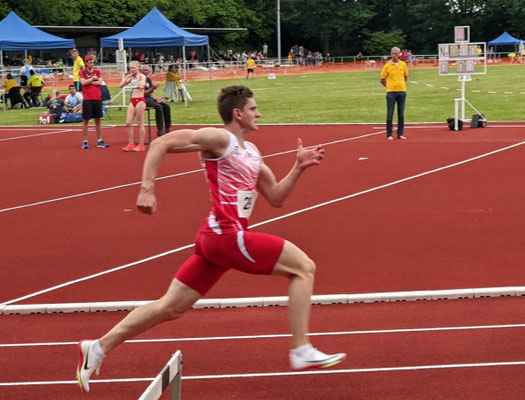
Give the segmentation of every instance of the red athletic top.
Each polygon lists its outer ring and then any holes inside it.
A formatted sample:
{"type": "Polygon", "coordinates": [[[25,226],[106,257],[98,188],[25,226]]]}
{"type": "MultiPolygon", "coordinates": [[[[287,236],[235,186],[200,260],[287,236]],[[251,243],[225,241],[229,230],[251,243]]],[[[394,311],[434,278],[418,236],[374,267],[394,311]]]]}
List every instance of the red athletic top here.
{"type": "Polygon", "coordinates": [[[257,150],[249,143],[245,142],[245,148],[241,147],[235,135],[227,131],[230,141],[226,151],[220,158],[212,159],[201,158],[201,162],[204,168],[210,191],[212,205],[212,209],[205,224],[204,231],[212,231],[217,234],[228,233],[235,231],[247,230],[248,220],[254,205],[257,193],[256,189],[260,168],[260,156],[257,150]]]}
{"type": "MultiPolygon", "coordinates": [[[[100,86],[89,84],[82,86],[82,92],[84,100],[101,100],[101,91],[100,86]]],[[[97,75],[100,81],[102,78],[102,74],[100,70],[95,68],[92,72],[88,72],[86,68],[85,68],[80,71],[79,75],[81,79],[89,79],[94,76],[97,75]]]]}

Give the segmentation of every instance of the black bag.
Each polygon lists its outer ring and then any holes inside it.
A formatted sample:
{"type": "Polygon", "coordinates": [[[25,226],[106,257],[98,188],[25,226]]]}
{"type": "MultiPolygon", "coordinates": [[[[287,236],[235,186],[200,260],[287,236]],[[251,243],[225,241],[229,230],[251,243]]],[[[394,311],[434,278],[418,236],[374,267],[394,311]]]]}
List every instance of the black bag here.
{"type": "MultiPolygon", "coordinates": [[[[455,120],[454,118],[448,118],[447,121],[449,129],[453,131],[456,130],[454,126],[455,120]]],[[[458,131],[463,129],[463,121],[459,119],[458,120],[458,131]]]]}
{"type": "Polygon", "coordinates": [[[472,116],[471,124],[470,128],[486,127],[486,122],[487,122],[484,116],[484,115],[477,114],[472,116]]]}

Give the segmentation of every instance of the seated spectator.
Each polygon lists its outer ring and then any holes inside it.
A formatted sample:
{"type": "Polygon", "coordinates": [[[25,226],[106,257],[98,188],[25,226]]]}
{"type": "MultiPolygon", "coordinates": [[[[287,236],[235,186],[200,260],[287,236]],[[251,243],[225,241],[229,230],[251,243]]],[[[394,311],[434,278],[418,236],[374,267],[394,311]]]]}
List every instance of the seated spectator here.
{"type": "Polygon", "coordinates": [[[156,123],[158,131],[156,135],[161,136],[170,132],[171,122],[171,110],[169,105],[165,102],[163,98],[158,98],[152,93],[158,86],[158,84],[154,84],[149,76],[150,72],[150,69],[148,65],[143,65],[141,71],[146,77],[146,85],[144,93],[147,107],[151,107],[155,109],[156,123]]]}
{"type": "Polygon", "coordinates": [[[11,99],[11,108],[14,105],[12,100],[10,97],[10,90],[13,88],[18,87],[18,85],[16,81],[11,73],[6,74],[6,79],[4,82],[4,89],[3,102],[7,103],[7,99],[11,99]]]}
{"type": "Polygon", "coordinates": [[[48,110],[49,114],[59,114],[63,111],[68,111],[66,106],[64,100],[60,98],[60,94],[58,90],[56,90],[52,92],[50,100],[48,106],[48,110]]]}
{"type": "Polygon", "coordinates": [[[81,112],[82,108],[83,97],[81,93],[76,91],[76,87],[72,84],[73,85],[69,85],[69,96],[68,94],[65,100],[65,104],[70,111],[75,112],[81,112]]]}
{"type": "Polygon", "coordinates": [[[39,98],[39,96],[45,84],[44,80],[32,69],[30,72],[30,77],[27,82],[28,86],[28,92],[24,93],[24,97],[27,102],[30,106],[39,107],[41,104],[39,98]]]}

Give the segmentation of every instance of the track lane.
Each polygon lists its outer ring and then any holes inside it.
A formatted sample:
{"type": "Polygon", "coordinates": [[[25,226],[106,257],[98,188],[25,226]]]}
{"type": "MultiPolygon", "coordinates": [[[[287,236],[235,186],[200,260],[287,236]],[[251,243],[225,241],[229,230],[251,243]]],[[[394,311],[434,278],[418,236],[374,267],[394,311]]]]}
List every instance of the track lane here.
{"type": "MultiPolygon", "coordinates": [[[[519,232],[523,217],[520,212],[519,195],[514,188],[523,186],[523,175],[513,173],[513,165],[521,160],[523,151],[517,148],[466,164],[256,228],[260,231],[272,233],[289,238],[309,252],[323,273],[318,276],[317,293],[361,293],[381,291],[439,289],[520,285],[524,281],[514,278],[521,276],[520,259],[523,255],[519,232]],[[495,275],[465,273],[474,263],[480,271],[496,267],[501,261],[509,268],[495,281],[495,275]],[[355,272],[348,280],[340,280],[338,265],[355,272]],[[350,243],[351,259],[336,259],[342,249],[350,243]],[[321,247],[311,232],[318,232],[326,239],[321,247]],[[489,254],[493,242],[507,250],[489,254]],[[433,274],[432,286],[417,284],[433,274]],[[391,273],[403,270],[403,278],[392,280],[391,273]],[[367,265],[382,276],[366,273],[367,265]],[[415,243],[421,252],[406,251],[415,243]],[[389,282],[389,288],[382,287],[379,282],[389,282]],[[385,269],[385,258],[393,258],[385,269]],[[395,237],[401,237],[403,241],[400,245],[395,237]],[[382,223],[388,217],[389,225],[382,223]]],[[[133,205],[136,193],[132,187],[81,199],[24,210],[24,224],[20,224],[20,211],[0,216],[13,227],[13,242],[4,243],[11,265],[21,267],[8,269],[15,283],[23,268],[28,268],[39,278],[31,283],[18,281],[21,286],[10,285],[3,293],[26,294],[42,288],[42,283],[54,277],[46,272],[51,262],[61,273],[61,282],[84,276],[190,244],[209,207],[203,177],[196,174],[179,177],[172,182],[164,181],[158,183],[160,214],[152,218],[137,214],[133,205]],[[32,252],[18,254],[12,251],[17,247],[33,247],[32,252]],[[101,243],[97,248],[86,247],[86,237],[101,243]],[[191,212],[179,205],[191,204],[191,212]],[[55,234],[48,235],[50,227],[55,234]]],[[[352,151],[376,154],[364,162],[346,158],[346,144],[331,147],[332,156],[323,167],[312,169],[284,209],[274,210],[261,199],[252,220],[254,224],[292,211],[363,190],[407,174],[442,165],[446,159],[457,161],[460,155],[500,148],[504,140],[480,142],[466,147],[455,142],[434,144],[432,156],[422,151],[429,146],[418,142],[421,134],[413,141],[393,152],[386,141],[375,138],[354,142],[352,151]],[[339,171],[351,170],[361,170],[347,179],[337,179],[339,171]]],[[[110,287],[125,281],[127,287],[114,294],[100,285],[99,279],[60,290],[60,302],[83,302],[82,290],[88,290],[94,297],[88,301],[149,300],[158,297],[178,266],[193,251],[189,249],[106,277],[110,287]],[[141,288],[152,267],[155,271],[146,288],[141,288]]],[[[286,294],[286,281],[274,284],[276,278],[260,277],[256,279],[231,271],[210,293],[209,297],[236,297],[286,294]],[[252,282],[264,282],[257,287],[272,287],[272,293],[255,293],[252,282]]],[[[293,158],[292,153],[266,162],[289,166],[293,158]]],[[[26,302],[57,302],[53,293],[26,302]]]]}
{"type": "MultiPolygon", "coordinates": [[[[508,398],[514,398],[525,385],[518,377],[525,368],[521,366],[466,366],[457,369],[458,364],[509,362],[525,359],[525,345],[521,339],[525,328],[503,328],[433,331],[427,332],[367,333],[313,337],[314,343],[327,351],[347,351],[350,357],[329,375],[257,377],[183,381],[183,396],[222,400],[227,393],[253,393],[255,399],[272,399],[284,394],[297,398],[317,399],[329,387],[329,398],[344,398],[349,395],[365,399],[377,398],[377,393],[386,393],[384,398],[395,399],[401,395],[399,383],[413,381],[408,392],[427,398],[461,391],[477,393],[480,397],[497,389],[508,398]],[[366,369],[410,367],[416,366],[437,366],[450,367],[429,370],[371,371],[366,369]],[[374,382],[378,387],[365,390],[367,382],[374,382]],[[482,390],[490,382],[489,392],[482,390]]],[[[101,376],[94,379],[92,395],[105,399],[120,392],[123,398],[136,398],[148,384],[96,383],[97,378],[102,380],[153,377],[176,349],[182,349],[184,356],[183,376],[289,372],[286,359],[289,338],[265,338],[236,340],[154,343],[128,343],[117,349],[104,363],[101,376]]],[[[354,306],[317,306],[313,308],[312,331],[387,329],[429,327],[437,323],[440,327],[522,322],[525,303],[521,298],[490,299],[358,305],[354,306]]],[[[2,382],[18,382],[23,375],[27,381],[65,381],[69,383],[47,387],[37,386],[0,388],[1,393],[54,393],[54,397],[38,398],[76,398],[77,388],[71,383],[76,357],[75,344],[56,347],[0,348],[2,359],[19,359],[3,376],[2,382]],[[38,370],[38,380],[27,374],[27,363],[38,370]]],[[[261,309],[199,310],[190,312],[185,319],[157,327],[140,338],[191,337],[194,332],[200,337],[239,333],[286,333],[286,309],[261,309]]],[[[97,331],[103,325],[122,317],[122,313],[105,313],[94,315],[51,315],[6,317],[16,325],[37,321],[31,342],[45,339],[66,339],[79,334],[97,331]],[[55,335],[45,325],[54,322],[66,328],[55,335]]]]}

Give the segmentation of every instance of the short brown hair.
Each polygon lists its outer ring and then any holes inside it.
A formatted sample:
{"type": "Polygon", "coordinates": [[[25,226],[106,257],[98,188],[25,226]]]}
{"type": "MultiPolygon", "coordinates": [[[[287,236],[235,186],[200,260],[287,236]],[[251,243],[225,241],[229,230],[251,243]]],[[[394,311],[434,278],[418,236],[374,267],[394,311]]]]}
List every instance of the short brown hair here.
{"type": "Polygon", "coordinates": [[[236,108],[242,109],[247,103],[249,99],[253,97],[253,92],[248,88],[244,86],[230,86],[222,89],[218,97],[217,104],[219,113],[224,123],[228,124],[232,122],[233,118],[232,111],[236,108]]]}

